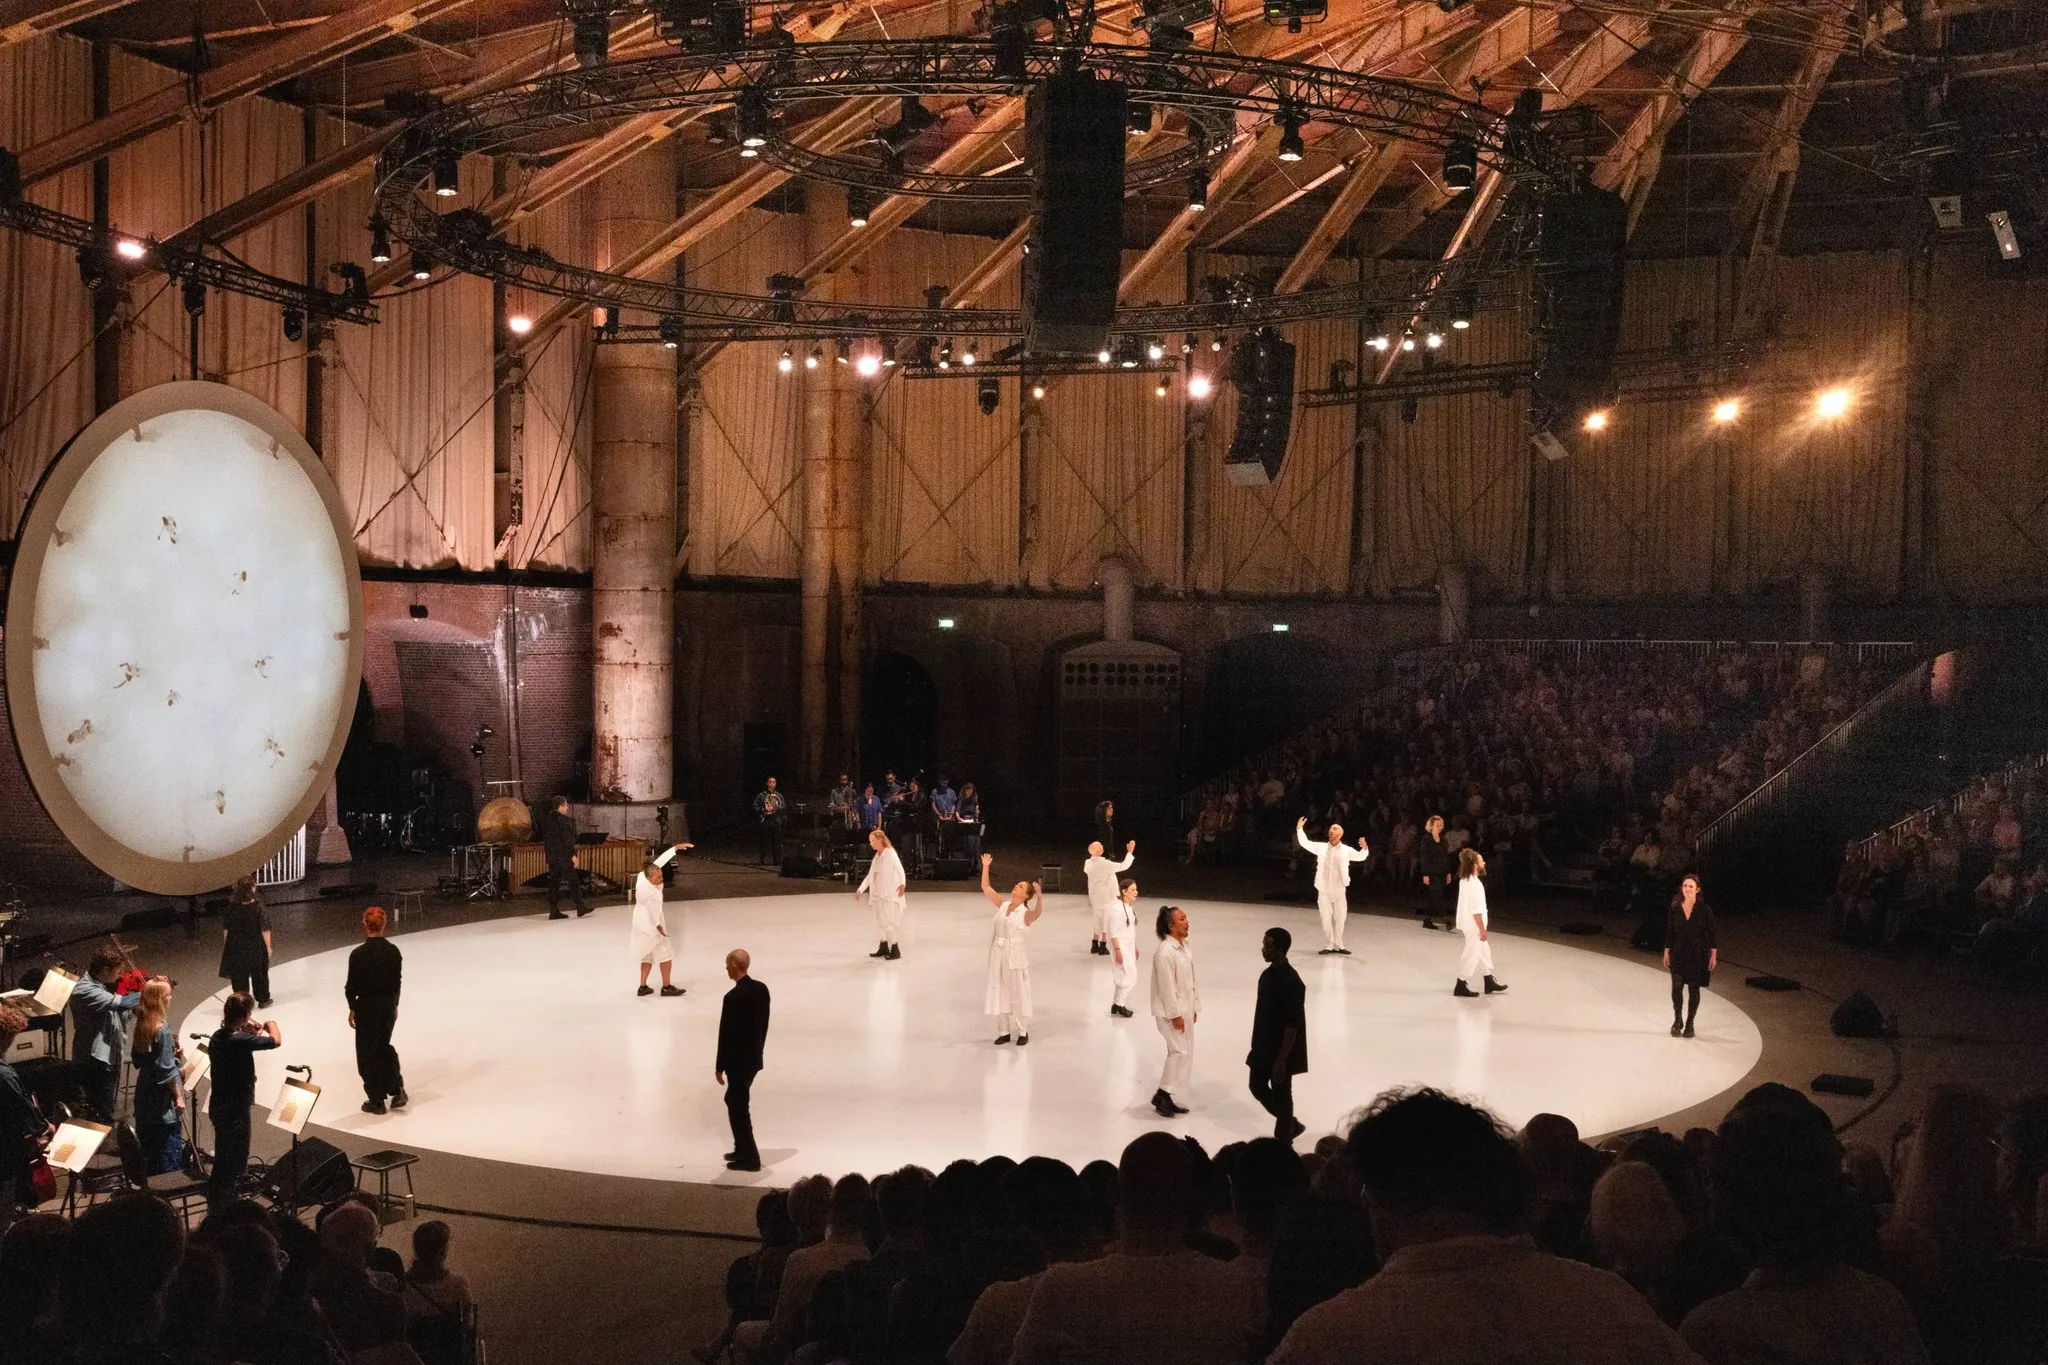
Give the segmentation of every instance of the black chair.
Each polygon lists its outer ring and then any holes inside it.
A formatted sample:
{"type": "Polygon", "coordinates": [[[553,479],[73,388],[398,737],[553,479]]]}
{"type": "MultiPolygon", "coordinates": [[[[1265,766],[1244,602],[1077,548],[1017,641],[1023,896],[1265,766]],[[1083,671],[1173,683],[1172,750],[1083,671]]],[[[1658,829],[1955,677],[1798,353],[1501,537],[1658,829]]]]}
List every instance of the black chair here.
{"type": "Polygon", "coordinates": [[[145,1191],[169,1202],[189,1224],[189,1208],[196,1201],[203,1210],[207,1192],[207,1182],[182,1170],[153,1175],[148,1172],[147,1163],[135,1131],[130,1123],[123,1121],[114,1125],[113,1135],[123,1176],[129,1188],[145,1191]]]}

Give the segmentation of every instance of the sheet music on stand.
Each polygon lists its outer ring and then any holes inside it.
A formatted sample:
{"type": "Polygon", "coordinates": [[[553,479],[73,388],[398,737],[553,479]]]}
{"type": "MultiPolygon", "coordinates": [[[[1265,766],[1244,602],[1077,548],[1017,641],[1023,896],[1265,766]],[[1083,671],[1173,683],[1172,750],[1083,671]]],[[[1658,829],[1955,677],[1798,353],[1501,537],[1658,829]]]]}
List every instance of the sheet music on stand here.
{"type": "Polygon", "coordinates": [[[43,980],[32,998],[41,1011],[52,1014],[62,1014],[77,983],[78,977],[65,971],[60,967],[52,966],[46,970],[43,980]]]}
{"type": "Polygon", "coordinates": [[[202,1046],[186,1054],[181,1065],[181,1082],[187,1093],[191,1093],[194,1088],[210,1071],[210,1051],[202,1046]]]}
{"type": "Polygon", "coordinates": [[[75,1174],[83,1170],[97,1152],[111,1130],[108,1126],[89,1121],[73,1119],[60,1124],[47,1146],[45,1158],[50,1167],[75,1174]]]}
{"type": "Polygon", "coordinates": [[[300,1135],[307,1123],[320,1095],[320,1086],[311,1082],[289,1077],[283,1084],[277,1097],[270,1109],[267,1121],[270,1126],[278,1127],[296,1137],[300,1135]]]}

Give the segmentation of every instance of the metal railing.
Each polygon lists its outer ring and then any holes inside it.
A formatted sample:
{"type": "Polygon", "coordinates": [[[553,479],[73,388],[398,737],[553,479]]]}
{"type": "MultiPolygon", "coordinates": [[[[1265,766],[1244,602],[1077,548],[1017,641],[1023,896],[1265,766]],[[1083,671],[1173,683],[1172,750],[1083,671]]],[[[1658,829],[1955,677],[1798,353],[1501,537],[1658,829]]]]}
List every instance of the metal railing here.
{"type": "Polygon", "coordinates": [[[1958,791],[1904,817],[1887,827],[1849,845],[1847,853],[1852,858],[1866,855],[1880,847],[1895,846],[1907,838],[1926,833],[1935,817],[1961,813],[1966,803],[1980,790],[1987,787],[2001,790],[2008,800],[2017,785],[2031,774],[2048,768],[2048,751],[2016,759],[1995,772],[1973,779],[1958,791]]]}
{"type": "Polygon", "coordinates": [[[1864,703],[1805,750],[1794,757],[1703,829],[1693,845],[1696,860],[1738,828],[1771,808],[1793,791],[1796,785],[1816,769],[1823,758],[1843,752],[1854,737],[1875,717],[1894,708],[1909,696],[1926,694],[1931,674],[1931,660],[1922,660],[1864,703]]]}
{"type": "Polygon", "coordinates": [[[257,887],[269,887],[295,884],[304,880],[307,874],[307,828],[302,825],[256,874],[255,880],[257,887]]]}

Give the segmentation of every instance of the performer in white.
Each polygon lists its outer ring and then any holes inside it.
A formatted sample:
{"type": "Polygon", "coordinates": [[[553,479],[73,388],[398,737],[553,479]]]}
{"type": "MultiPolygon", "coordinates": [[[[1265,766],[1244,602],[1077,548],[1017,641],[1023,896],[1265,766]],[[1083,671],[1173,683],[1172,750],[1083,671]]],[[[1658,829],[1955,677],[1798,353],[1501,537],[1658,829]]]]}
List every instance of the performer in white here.
{"type": "Polygon", "coordinates": [[[1485,995],[1503,992],[1508,988],[1495,980],[1489,939],[1487,901],[1481,879],[1486,871],[1486,863],[1478,850],[1468,847],[1459,851],[1456,913],[1458,929],[1463,936],[1463,946],[1454,994],[1460,997],[1476,997],[1480,994],[1469,983],[1482,980],[1485,995]]]}
{"type": "Polygon", "coordinates": [[[1112,966],[1113,1000],[1110,1011],[1114,1017],[1134,1018],[1128,1002],[1138,974],[1138,953],[1135,934],[1136,913],[1135,904],[1138,897],[1138,885],[1134,880],[1124,879],[1119,894],[1111,909],[1109,946],[1113,959],[1112,966]]]}
{"type": "Polygon", "coordinates": [[[856,901],[865,895],[869,898],[879,939],[878,948],[870,957],[888,960],[901,958],[898,934],[906,908],[907,880],[902,863],[889,838],[880,828],[870,831],[868,841],[875,854],[866,877],[854,893],[856,901]]]}
{"type": "Polygon", "coordinates": [[[654,993],[648,982],[651,965],[659,963],[662,982],[660,994],[665,997],[684,995],[684,990],[672,984],[673,947],[666,930],[663,892],[665,867],[676,854],[694,846],[688,843],[679,843],[646,862],[635,880],[634,909],[629,951],[639,965],[639,983],[636,995],[646,996],[654,993]]]}
{"type": "Polygon", "coordinates": [[[1095,922],[1090,952],[1109,956],[1108,940],[1112,937],[1111,930],[1118,893],[1118,874],[1133,866],[1135,842],[1126,842],[1126,855],[1121,862],[1110,862],[1100,840],[1089,844],[1084,869],[1088,895],[1095,922]]]}
{"type": "Polygon", "coordinates": [[[1194,1033],[1201,1005],[1192,955],[1187,946],[1189,924],[1185,912],[1176,906],[1162,906],[1154,927],[1161,944],[1153,963],[1151,981],[1151,1010],[1167,1048],[1159,1087],[1151,1099],[1156,1112],[1165,1118],[1189,1112],[1175,1097],[1187,1094],[1191,1085],[1194,1033]]]}
{"type": "Polygon", "coordinates": [[[1008,898],[1001,897],[990,887],[991,854],[982,854],[981,891],[996,908],[992,929],[985,1000],[985,1013],[996,1016],[1003,1031],[994,1041],[998,1046],[1014,1041],[1020,1046],[1028,1044],[1030,1019],[1032,1012],[1026,933],[1043,913],[1041,888],[1038,882],[1015,882],[1008,898]]]}
{"type": "Polygon", "coordinates": [[[1319,913],[1326,942],[1319,955],[1351,955],[1343,945],[1343,933],[1348,912],[1347,891],[1350,879],[1350,864],[1365,861],[1369,856],[1366,838],[1358,837],[1356,851],[1343,847],[1343,826],[1333,823],[1328,827],[1327,842],[1321,845],[1312,842],[1305,833],[1306,817],[1297,820],[1297,842],[1317,859],[1314,885],[1317,892],[1319,913]]]}

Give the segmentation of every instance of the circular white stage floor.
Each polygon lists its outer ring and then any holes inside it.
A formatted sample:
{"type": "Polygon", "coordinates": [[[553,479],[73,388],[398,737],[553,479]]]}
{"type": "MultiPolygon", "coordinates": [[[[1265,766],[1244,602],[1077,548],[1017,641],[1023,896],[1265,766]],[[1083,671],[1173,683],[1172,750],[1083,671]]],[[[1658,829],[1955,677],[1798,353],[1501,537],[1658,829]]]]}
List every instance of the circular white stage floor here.
{"type": "MultiPolygon", "coordinates": [[[[1111,1018],[1109,959],[1087,953],[1088,911],[1079,896],[1053,896],[1031,939],[1036,1016],[1029,1048],[993,1047],[994,1026],[981,1012],[990,910],[979,894],[913,893],[899,962],[872,961],[871,915],[843,894],[669,902],[682,999],[635,996],[624,905],[560,923],[534,916],[403,931],[404,993],[397,1037],[412,1106],[382,1117],[363,1113],[343,995],[347,949],[281,963],[270,977],[286,1047],[263,1055],[258,1096],[274,1095],[287,1062],[310,1064],[324,1092],[314,1122],[386,1143],[547,1167],[664,1180],[785,1182],[810,1172],[871,1171],[997,1154],[1113,1159],[1134,1135],[1166,1124],[1150,1110],[1164,1049],[1148,1010],[1149,943],[1131,1020],[1111,1018]],[[723,1170],[730,1135],[712,1069],[726,950],[745,946],[774,999],[766,1066],[752,1104],[766,1172],[747,1178],[723,1170]]],[[[1462,1000],[1450,994],[1460,940],[1407,919],[1351,916],[1348,958],[1316,956],[1314,915],[1302,907],[1187,901],[1202,991],[1191,1113],[1169,1125],[1209,1145],[1271,1133],[1271,1120],[1247,1094],[1245,1060],[1263,929],[1286,924],[1308,992],[1310,1072],[1296,1082],[1297,1111],[1313,1137],[1389,1086],[1429,1083],[1479,1099],[1513,1125],[1542,1110],[1568,1114],[1588,1135],[1644,1124],[1739,1083],[1762,1052],[1757,1026],[1725,997],[1706,995],[1694,1041],[1669,1038],[1668,979],[1654,968],[1555,943],[1497,934],[1494,952],[1506,995],[1462,1000]]],[[[197,1007],[183,1029],[215,1027],[218,996],[197,1007]]]]}

